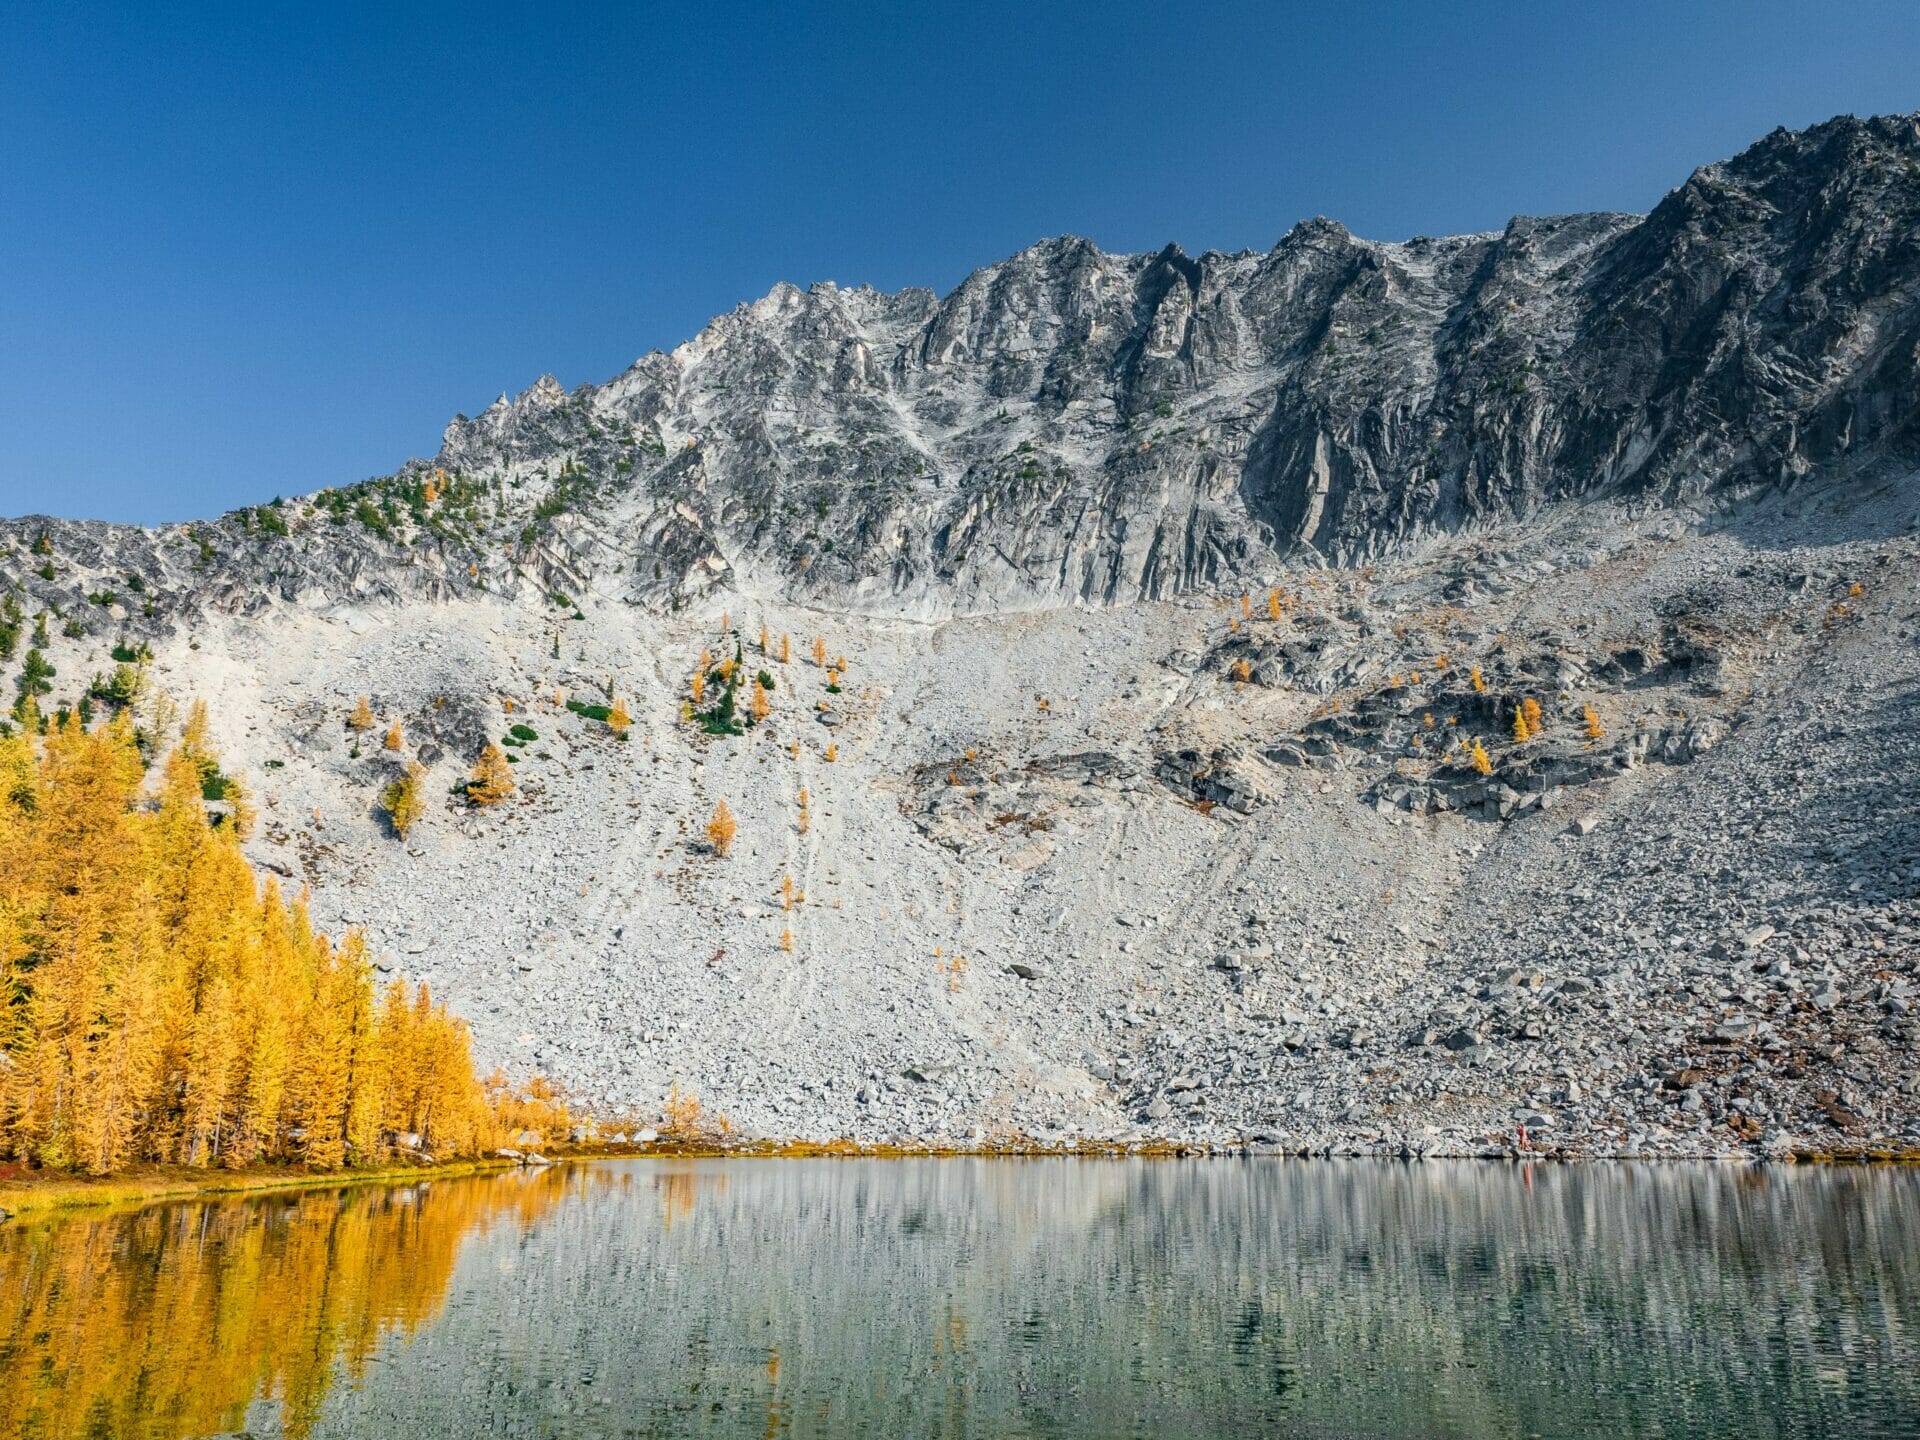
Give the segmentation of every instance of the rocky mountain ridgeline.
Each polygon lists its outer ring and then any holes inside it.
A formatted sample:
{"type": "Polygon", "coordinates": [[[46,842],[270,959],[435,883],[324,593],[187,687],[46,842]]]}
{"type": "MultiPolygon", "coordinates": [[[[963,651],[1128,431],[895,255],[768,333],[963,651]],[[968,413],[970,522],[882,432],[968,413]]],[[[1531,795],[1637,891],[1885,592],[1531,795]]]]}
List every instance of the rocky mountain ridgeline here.
{"type": "Polygon", "coordinates": [[[931,615],[1160,598],[1253,576],[1302,557],[1348,564],[1580,497],[1691,504],[1858,471],[1911,453],[1920,385],[1920,118],[1898,115],[1775,132],[1732,160],[1700,169],[1649,214],[1515,218],[1501,233],[1378,244],[1322,219],[1296,225],[1268,252],[1112,256],[1075,237],[1046,241],[971,276],[949,295],[782,285],[668,354],[653,352],[607,383],[566,391],[550,377],[447,428],[441,453],[381,479],[161,532],[58,525],[63,552],[106,571],[142,569],[156,597],[219,609],[385,598],[444,599],[468,590],[574,599],[585,591],[661,608],[719,587],[846,611],[931,615]]]}

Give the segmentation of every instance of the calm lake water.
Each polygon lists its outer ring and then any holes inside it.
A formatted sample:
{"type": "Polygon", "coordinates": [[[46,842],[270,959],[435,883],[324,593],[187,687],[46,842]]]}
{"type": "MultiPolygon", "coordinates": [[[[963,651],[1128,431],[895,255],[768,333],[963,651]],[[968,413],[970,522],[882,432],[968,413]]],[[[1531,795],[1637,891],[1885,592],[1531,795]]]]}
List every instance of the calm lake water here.
{"type": "Polygon", "coordinates": [[[1028,1436],[1040,1437],[1920,1435],[1920,1174],[1913,1171],[1237,1161],[624,1161],[541,1173],[160,1206],[125,1214],[0,1227],[0,1435],[33,1437],[249,1434],[327,1437],[1028,1436]]]}

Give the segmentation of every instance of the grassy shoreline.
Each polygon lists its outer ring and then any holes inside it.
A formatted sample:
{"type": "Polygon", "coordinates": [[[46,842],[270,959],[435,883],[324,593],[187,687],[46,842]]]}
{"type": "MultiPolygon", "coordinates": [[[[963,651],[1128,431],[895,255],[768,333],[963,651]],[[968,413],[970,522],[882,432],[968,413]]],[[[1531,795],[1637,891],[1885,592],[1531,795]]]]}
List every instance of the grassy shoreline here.
{"type": "MultiPolygon", "coordinates": [[[[147,1166],[104,1178],[38,1171],[10,1175],[0,1166],[0,1220],[83,1208],[134,1207],[162,1200],[292,1189],[404,1183],[522,1169],[512,1158],[484,1157],[426,1164],[414,1163],[325,1171],[288,1167],[235,1171],[213,1171],[174,1166],[147,1166]]],[[[554,1164],[604,1159],[658,1158],[801,1159],[816,1158],[1167,1158],[1240,1152],[1216,1147],[1163,1142],[1067,1145],[1011,1144],[958,1147],[865,1144],[853,1141],[769,1142],[721,1144],[685,1143],[646,1146],[569,1146],[550,1152],[554,1164]]],[[[1920,1152],[1893,1147],[1864,1147],[1859,1149],[1796,1151],[1779,1158],[1801,1165],[1920,1165],[1920,1152]]],[[[1546,1154],[1489,1156],[1485,1159],[1569,1162],[1579,1157],[1546,1154]]]]}
{"type": "Polygon", "coordinates": [[[444,1178],[516,1168],[511,1160],[473,1159],[431,1164],[411,1164],[336,1170],[312,1170],[290,1167],[232,1171],[214,1171],[175,1166],[146,1166],[104,1177],[41,1172],[17,1176],[0,1174],[0,1215],[16,1216],[80,1208],[134,1206],[160,1200],[210,1195],[348,1185],[398,1183],[425,1178],[444,1178]]]}
{"type": "MultiPolygon", "coordinates": [[[[10,1175],[0,1166],[0,1218],[83,1208],[134,1206],[167,1199],[347,1185],[392,1184],[522,1169],[513,1159],[487,1157],[431,1163],[407,1163],[357,1169],[317,1170],[289,1167],[228,1171],[172,1166],[144,1166],[103,1178],[39,1170],[10,1175]]],[[[554,1164],[603,1159],[735,1158],[740,1159],[865,1158],[1169,1157],[1205,1153],[1204,1147],[1167,1144],[1057,1146],[1019,1145],[952,1147],[865,1144],[851,1141],[807,1142],[785,1141],[734,1143],[664,1143],[645,1146],[566,1146],[543,1151],[554,1164]]]]}

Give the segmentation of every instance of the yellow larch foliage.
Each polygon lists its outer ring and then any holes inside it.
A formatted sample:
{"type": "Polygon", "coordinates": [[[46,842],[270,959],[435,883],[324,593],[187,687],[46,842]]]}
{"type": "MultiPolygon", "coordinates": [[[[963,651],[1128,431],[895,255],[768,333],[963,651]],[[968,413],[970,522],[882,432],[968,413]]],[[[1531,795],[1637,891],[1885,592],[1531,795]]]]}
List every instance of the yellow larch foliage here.
{"type": "Polygon", "coordinates": [[[783,877],[781,888],[782,908],[789,910],[793,907],[795,891],[795,886],[791,874],[787,873],[783,877]]]}
{"type": "Polygon", "coordinates": [[[737,663],[731,656],[722,660],[718,667],[722,683],[731,684],[737,663]]]}
{"type": "Polygon", "coordinates": [[[770,712],[770,705],[765,688],[756,683],[751,685],[750,714],[756,723],[766,719],[770,712]]]}
{"type": "Polygon", "coordinates": [[[811,654],[817,668],[826,668],[827,650],[825,642],[823,638],[816,636],[811,647],[811,654]]]}
{"type": "Polygon", "coordinates": [[[405,745],[405,739],[402,725],[399,720],[395,720],[390,727],[384,739],[384,747],[390,751],[398,751],[403,749],[405,745]]]}
{"type": "Polygon", "coordinates": [[[632,723],[631,714],[623,699],[616,697],[611,704],[606,722],[611,732],[617,737],[624,737],[632,723]]]}
{"type": "Polygon", "coordinates": [[[1476,737],[1472,742],[1469,753],[1469,759],[1473,769],[1483,776],[1491,774],[1493,768],[1490,758],[1480,740],[1476,737]]]}
{"type": "Polygon", "coordinates": [[[375,720],[368,697],[362,695],[359,699],[347,722],[354,730],[364,732],[374,726],[375,720]]]}
{"type": "Polygon", "coordinates": [[[1282,617],[1282,607],[1280,593],[1277,588],[1270,590],[1267,599],[1267,607],[1270,620],[1278,622],[1282,617]]]}
{"type": "Polygon", "coordinates": [[[1544,731],[1544,716],[1539,703],[1533,697],[1528,697],[1522,701],[1522,710],[1526,717],[1529,731],[1537,736],[1544,731]]]}
{"type": "Polygon", "coordinates": [[[791,952],[794,946],[794,938],[792,930],[789,926],[782,929],[779,943],[781,950],[791,952]]]}
{"type": "Polygon", "coordinates": [[[723,635],[729,632],[731,628],[730,623],[730,611],[723,611],[720,624],[720,630],[723,635]]]}
{"type": "Polygon", "coordinates": [[[508,799],[514,791],[515,785],[509,761],[500,746],[490,743],[482,751],[469,778],[466,789],[466,797],[472,804],[482,807],[491,807],[508,799]]]}
{"type": "Polygon", "coordinates": [[[830,741],[824,754],[825,761],[829,763],[833,763],[837,762],[839,753],[838,751],[837,742],[830,741]]]}
{"type": "Polygon", "coordinates": [[[1251,670],[1249,660],[1242,658],[1235,662],[1232,671],[1234,679],[1241,684],[1250,680],[1251,670]]]}
{"type": "Polygon", "coordinates": [[[1238,633],[1240,629],[1240,621],[1238,617],[1230,617],[1229,622],[1229,633],[1238,633]]]}
{"type": "Polygon", "coordinates": [[[1592,704],[1588,703],[1583,708],[1584,733],[1589,740],[1598,740],[1604,737],[1605,731],[1596,710],[1592,704]]]}
{"type": "Polygon", "coordinates": [[[778,658],[781,664],[790,663],[791,653],[791,643],[789,634],[781,633],[778,658]]]}
{"type": "Polygon", "coordinates": [[[758,644],[759,653],[763,656],[769,655],[769,631],[764,622],[759,631],[758,644]]]}
{"type": "Polygon", "coordinates": [[[696,670],[691,678],[690,687],[693,701],[696,705],[702,702],[704,694],[706,679],[706,673],[704,667],[696,670]]]}
{"type": "Polygon", "coordinates": [[[1532,738],[1532,730],[1528,723],[1524,706],[1520,706],[1515,708],[1512,729],[1512,737],[1516,743],[1526,743],[1532,738]]]}
{"type": "Polygon", "coordinates": [[[707,826],[707,835],[714,852],[723,858],[729,855],[737,829],[736,821],[725,800],[721,799],[717,803],[707,826]]]}
{"type": "Polygon", "coordinates": [[[426,772],[423,766],[416,762],[408,765],[405,773],[388,784],[382,792],[382,804],[396,833],[403,839],[425,811],[425,788],[426,772]]]}
{"type": "Polygon", "coordinates": [[[1250,593],[1244,592],[1239,599],[1242,617],[1250,618],[1252,611],[1252,602],[1250,593]]]}
{"type": "Polygon", "coordinates": [[[7,1322],[22,1347],[0,1381],[0,1435],[133,1436],[165,1432],[184,1436],[230,1433],[255,1398],[272,1395],[279,1403],[275,1429],[296,1440],[313,1433],[334,1385],[363,1372],[386,1345],[425,1329],[443,1312],[467,1241],[493,1228],[528,1229],[568,1192],[557,1167],[521,1185],[318,1188],[280,1193],[267,1226],[258,1208],[218,1196],[177,1201],[164,1209],[90,1209],[62,1222],[60,1243],[0,1246],[0,1293],[8,1297],[7,1322]],[[102,1256],[169,1256],[182,1243],[192,1246],[191,1263],[103,1263],[102,1256]]]}
{"type": "Polygon", "coordinates": [[[274,882],[258,886],[231,818],[211,813],[201,792],[215,758],[205,746],[204,708],[199,706],[149,788],[130,720],[121,716],[89,731],[71,719],[39,737],[0,738],[0,987],[10,998],[0,1022],[0,1153],[40,1165],[106,1174],[140,1160],[201,1166],[296,1160],[325,1167],[382,1159],[398,1133],[416,1134],[436,1154],[471,1153],[491,1142],[492,1123],[462,1023],[401,988],[401,1000],[377,1006],[365,939],[350,931],[337,945],[313,931],[301,901],[286,904],[274,882]]]}
{"type": "Polygon", "coordinates": [[[1484,692],[1486,686],[1482,671],[1479,666],[1473,666],[1470,671],[1470,684],[1475,693],[1484,692]]]}

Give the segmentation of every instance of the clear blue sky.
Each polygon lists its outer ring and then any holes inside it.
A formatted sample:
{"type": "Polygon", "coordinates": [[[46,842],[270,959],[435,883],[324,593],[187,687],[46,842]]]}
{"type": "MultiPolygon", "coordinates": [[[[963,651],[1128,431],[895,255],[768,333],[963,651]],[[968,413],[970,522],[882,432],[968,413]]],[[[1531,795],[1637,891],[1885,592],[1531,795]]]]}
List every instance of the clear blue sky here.
{"type": "Polygon", "coordinates": [[[376,6],[8,5],[0,15],[0,515],[36,511],[154,523],[375,475],[436,448],[443,422],[551,371],[568,385],[605,378],[780,280],[950,287],[971,270],[1046,235],[1080,233],[1111,249],[1269,247],[1296,219],[1322,213],[1378,238],[1494,228],[1513,213],[1647,208],[1697,164],[1729,155],[1776,125],[1920,107],[1920,5],[1905,3],[1410,4],[912,3],[908,4],[376,6]]]}

